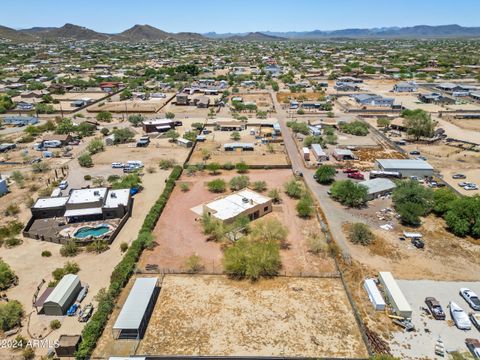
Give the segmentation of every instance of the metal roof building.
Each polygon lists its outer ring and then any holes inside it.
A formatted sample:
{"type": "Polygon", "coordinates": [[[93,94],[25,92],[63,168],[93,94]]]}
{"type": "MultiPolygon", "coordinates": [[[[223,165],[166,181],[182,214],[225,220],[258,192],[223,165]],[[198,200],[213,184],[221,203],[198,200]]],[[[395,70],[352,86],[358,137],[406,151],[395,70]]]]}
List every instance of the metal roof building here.
{"type": "Polygon", "coordinates": [[[404,178],[412,176],[423,177],[430,177],[434,175],[433,168],[428,162],[422,160],[410,159],[377,159],[376,162],[379,169],[383,171],[394,172],[400,172],[404,178]]]}
{"type": "Polygon", "coordinates": [[[390,272],[379,272],[379,280],[385,294],[389,301],[389,305],[391,306],[394,313],[399,316],[406,318],[411,318],[412,314],[412,310],[410,305],[406,299],[404,295],[393,276],[390,272]]]}
{"type": "Polygon", "coordinates": [[[392,191],[396,186],[394,182],[386,178],[375,178],[358,183],[367,187],[368,195],[368,200],[372,200],[376,198],[392,191]]]}
{"type": "Polygon", "coordinates": [[[137,278],[119,315],[113,327],[113,335],[115,339],[140,339],[143,335],[147,327],[148,321],[155,304],[158,291],[157,283],[159,279],[155,278],[137,278]]]}
{"type": "Polygon", "coordinates": [[[45,315],[61,316],[65,314],[70,306],[73,304],[81,288],[80,279],[78,275],[70,274],[66,274],[60,281],[44,302],[42,310],[45,315]]]}

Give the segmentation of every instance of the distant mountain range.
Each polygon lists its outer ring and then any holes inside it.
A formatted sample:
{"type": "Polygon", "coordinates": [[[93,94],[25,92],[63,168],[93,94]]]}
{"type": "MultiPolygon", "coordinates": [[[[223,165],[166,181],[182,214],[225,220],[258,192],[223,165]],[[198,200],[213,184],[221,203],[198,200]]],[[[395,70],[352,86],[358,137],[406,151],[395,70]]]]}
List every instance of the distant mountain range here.
{"type": "MultiPolygon", "coordinates": [[[[480,37],[480,27],[464,27],[455,25],[445,25],[435,26],[421,25],[410,27],[392,27],[364,29],[355,28],[329,31],[316,30],[312,31],[296,32],[275,32],[265,31],[258,34],[273,36],[286,39],[320,39],[343,38],[420,38],[473,37],[480,37]]],[[[236,38],[244,36],[248,36],[248,33],[240,33],[234,34],[230,33],[224,34],[219,34],[212,32],[204,34],[207,37],[215,39],[225,39],[236,38]]]]}
{"type": "Polygon", "coordinates": [[[373,38],[453,38],[465,38],[480,37],[480,27],[463,27],[459,25],[447,25],[435,26],[421,25],[410,27],[394,27],[363,29],[347,29],[328,31],[319,30],[299,32],[268,32],[230,33],[220,34],[213,32],[202,34],[185,32],[177,33],[169,33],[149,25],[135,25],[131,28],[117,34],[110,34],[102,33],[80,26],[66,23],[63,27],[35,27],[28,29],[17,30],[0,25],[0,39],[6,39],[17,42],[30,42],[46,40],[54,41],[59,40],[69,40],[129,41],[136,42],[140,41],[183,40],[219,39],[255,41],[306,40],[333,39],[338,38],[364,39],[373,38]]]}

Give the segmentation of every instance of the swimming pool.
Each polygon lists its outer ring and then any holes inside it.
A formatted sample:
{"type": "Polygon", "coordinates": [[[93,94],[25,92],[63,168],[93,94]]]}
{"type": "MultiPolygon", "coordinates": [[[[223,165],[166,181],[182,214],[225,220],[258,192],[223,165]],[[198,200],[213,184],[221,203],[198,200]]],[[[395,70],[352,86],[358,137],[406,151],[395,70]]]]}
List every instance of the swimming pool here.
{"type": "Polygon", "coordinates": [[[90,236],[95,237],[100,237],[100,236],[105,234],[110,231],[110,229],[108,225],[100,225],[96,227],[84,227],[75,232],[74,237],[79,238],[85,238],[90,236]]]}

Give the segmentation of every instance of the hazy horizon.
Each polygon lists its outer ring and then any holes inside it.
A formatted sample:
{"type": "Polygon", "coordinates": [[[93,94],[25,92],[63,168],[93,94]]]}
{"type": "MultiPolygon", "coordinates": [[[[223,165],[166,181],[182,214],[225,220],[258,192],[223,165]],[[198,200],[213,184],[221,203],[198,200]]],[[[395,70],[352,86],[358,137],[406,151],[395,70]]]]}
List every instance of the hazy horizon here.
{"type": "Polygon", "coordinates": [[[420,2],[413,0],[404,0],[398,3],[393,13],[391,1],[375,0],[340,0],[336,2],[299,0],[293,2],[285,0],[265,0],[261,1],[245,0],[227,5],[217,0],[205,0],[201,2],[193,0],[184,0],[181,7],[174,3],[153,2],[146,0],[138,0],[133,3],[125,0],[107,0],[100,2],[86,0],[77,6],[58,0],[44,0],[40,2],[32,0],[20,0],[3,4],[0,16],[0,25],[18,29],[37,27],[60,27],[67,23],[83,26],[99,32],[108,33],[118,33],[137,24],[147,24],[169,32],[225,33],[266,32],[295,32],[319,30],[327,31],[351,28],[369,28],[406,27],[420,25],[434,26],[456,24],[468,27],[479,26],[477,13],[480,13],[480,2],[473,0],[459,0],[455,2],[448,0],[424,0],[420,2]]]}

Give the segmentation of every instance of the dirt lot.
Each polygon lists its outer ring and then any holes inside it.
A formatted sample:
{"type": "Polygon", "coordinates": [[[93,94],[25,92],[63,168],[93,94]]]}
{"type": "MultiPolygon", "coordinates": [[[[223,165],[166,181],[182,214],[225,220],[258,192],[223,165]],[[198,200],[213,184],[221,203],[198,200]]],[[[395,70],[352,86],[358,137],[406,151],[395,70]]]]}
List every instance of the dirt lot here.
{"type": "Polygon", "coordinates": [[[131,100],[119,101],[105,102],[102,106],[100,102],[87,108],[87,112],[94,112],[107,111],[120,113],[131,112],[135,113],[136,112],[158,112],[173,97],[172,96],[162,99],[152,99],[143,101],[141,100],[131,100]]]}
{"type": "Polygon", "coordinates": [[[136,354],[243,356],[267,356],[275,355],[317,357],[366,357],[367,353],[363,344],[347,299],[340,281],[336,279],[277,278],[256,283],[240,282],[229,280],[222,276],[165,276],[162,289],[145,336],[138,349],[136,354]]]}
{"type": "Polygon", "coordinates": [[[250,133],[251,128],[247,128],[246,130],[240,131],[240,140],[236,141],[231,139],[232,132],[226,131],[214,131],[206,136],[206,141],[197,143],[195,150],[189,161],[190,164],[204,163],[203,155],[203,151],[208,151],[210,156],[206,163],[215,162],[222,164],[230,162],[234,164],[243,161],[249,165],[288,165],[289,161],[283,143],[271,143],[272,147],[271,150],[267,144],[263,144],[250,133]],[[235,143],[233,142],[254,143],[254,151],[224,151],[223,145],[227,143],[235,143]]]}
{"type": "Polygon", "coordinates": [[[231,103],[231,99],[235,97],[239,97],[243,98],[243,102],[246,103],[250,102],[254,102],[259,110],[264,111],[273,111],[273,102],[270,93],[236,93],[230,96],[229,100],[231,103]]]}
{"type": "Polygon", "coordinates": [[[480,119],[453,119],[449,121],[453,122],[452,123],[460,128],[467,130],[473,130],[479,132],[480,130],[480,119]]]}
{"type": "Polygon", "coordinates": [[[324,99],[322,98],[326,95],[322,92],[310,92],[300,93],[282,92],[278,92],[276,95],[279,103],[289,103],[290,99],[300,100],[319,101],[319,99],[324,99]]]}
{"type": "MultiPolygon", "coordinates": [[[[214,199],[218,196],[209,192],[205,187],[205,183],[215,178],[206,174],[199,174],[191,177],[185,176],[178,181],[190,184],[190,190],[185,193],[176,187],[158,223],[154,232],[158,246],[151,250],[145,251],[140,260],[139,265],[142,269],[147,264],[158,264],[160,269],[177,271],[181,270],[186,271],[185,262],[189,256],[195,253],[201,257],[206,272],[222,272],[223,268],[221,262],[222,256],[221,245],[213,242],[207,242],[207,238],[202,232],[199,216],[191,209],[214,199]]],[[[289,248],[281,251],[282,262],[283,266],[281,273],[285,274],[318,274],[334,272],[335,268],[331,259],[325,255],[314,255],[308,252],[306,240],[311,234],[317,234],[321,233],[319,224],[315,219],[303,220],[296,215],[295,202],[282,193],[282,204],[275,206],[273,213],[269,214],[263,218],[276,217],[289,229],[287,240],[289,248]]],[[[251,181],[266,181],[269,189],[280,188],[292,177],[291,170],[255,170],[248,173],[251,181]]],[[[228,181],[237,173],[224,171],[221,177],[228,181]]]]}

